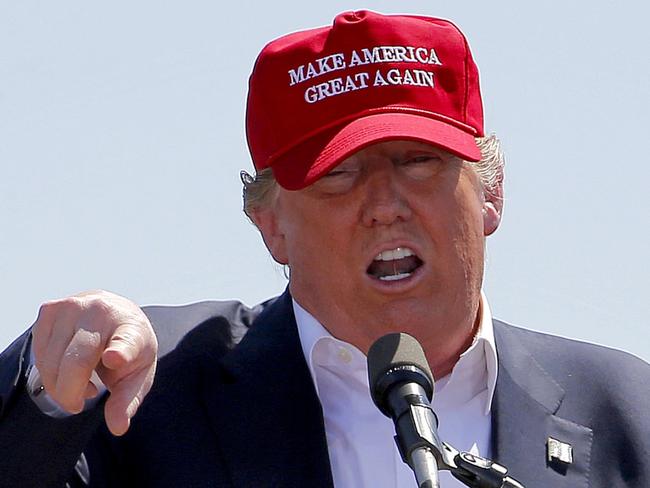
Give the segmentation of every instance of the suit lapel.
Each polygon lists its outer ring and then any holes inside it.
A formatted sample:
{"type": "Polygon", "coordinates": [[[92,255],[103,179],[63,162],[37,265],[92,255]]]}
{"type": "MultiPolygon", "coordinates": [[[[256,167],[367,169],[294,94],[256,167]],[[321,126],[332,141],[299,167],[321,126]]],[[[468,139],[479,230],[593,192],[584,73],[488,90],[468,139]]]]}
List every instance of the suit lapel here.
{"type": "Polygon", "coordinates": [[[495,460],[509,469],[509,473],[528,488],[545,487],[564,488],[588,487],[589,462],[591,453],[592,433],[591,429],[562,418],[557,415],[566,392],[548,374],[530,354],[509,326],[495,322],[495,337],[499,361],[499,369],[492,414],[493,422],[493,456],[495,460]],[[549,436],[573,447],[573,462],[566,464],[557,461],[547,462],[547,441],[549,436]]]}
{"type": "Polygon", "coordinates": [[[289,292],[285,292],[257,318],[240,344],[222,359],[207,365],[204,398],[212,425],[220,444],[221,452],[229,469],[234,486],[313,487],[332,488],[332,481],[321,408],[301,347],[289,292]],[[214,382],[215,375],[222,377],[214,382]]]}

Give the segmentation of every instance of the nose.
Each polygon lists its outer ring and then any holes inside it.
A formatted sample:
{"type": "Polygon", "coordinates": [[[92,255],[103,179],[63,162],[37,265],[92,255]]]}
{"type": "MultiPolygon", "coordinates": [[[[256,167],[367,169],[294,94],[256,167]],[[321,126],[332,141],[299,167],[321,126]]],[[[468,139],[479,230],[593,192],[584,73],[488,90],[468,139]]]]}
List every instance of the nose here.
{"type": "Polygon", "coordinates": [[[365,182],[365,196],[362,211],[362,222],[365,226],[390,225],[396,222],[408,220],[411,216],[412,212],[408,202],[405,190],[398,181],[394,166],[390,163],[387,164],[374,164],[365,182]]]}

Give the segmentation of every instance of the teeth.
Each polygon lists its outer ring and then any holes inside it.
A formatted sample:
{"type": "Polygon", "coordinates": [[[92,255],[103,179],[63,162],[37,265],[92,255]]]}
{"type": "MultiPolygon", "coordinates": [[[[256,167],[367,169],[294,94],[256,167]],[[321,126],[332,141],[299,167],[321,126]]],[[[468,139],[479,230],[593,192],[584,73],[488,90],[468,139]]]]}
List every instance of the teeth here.
{"type": "Polygon", "coordinates": [[[399,273],[401,274],[383,276],[379,277],[380,280],[385,281],[394,281],[403,279],[408,277],[412,274],[410,273],[399,273]]]}
{"type": "Polygon", "coordinates": [[[390,261],[400,259],[411,256],[416,254],[409,248],[403,247],[399,247],[392,250],[387,250],[380,253],[373,259],[376,261],[390,261]]]}

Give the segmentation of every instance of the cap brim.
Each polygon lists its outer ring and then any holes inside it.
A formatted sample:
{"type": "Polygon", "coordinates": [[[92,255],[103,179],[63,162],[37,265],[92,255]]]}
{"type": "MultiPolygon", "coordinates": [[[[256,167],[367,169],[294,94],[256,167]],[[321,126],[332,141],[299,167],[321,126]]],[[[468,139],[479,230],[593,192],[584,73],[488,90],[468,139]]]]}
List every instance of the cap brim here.
{"type": "Polygon", "coordinates": [[[391,140],[412,140],[432,144],[468,161],[480,161],[481,154],[473,135],[461,129],[439,120],[417,115],[404,113],[383,113],[358,118],[342,127],[328,130],[311,138],[288,151],[271,164],[275,178],[282,187],[288,190],[299,190],[316,181],[349,156],[365,147],[380,142],[391,140]]]}

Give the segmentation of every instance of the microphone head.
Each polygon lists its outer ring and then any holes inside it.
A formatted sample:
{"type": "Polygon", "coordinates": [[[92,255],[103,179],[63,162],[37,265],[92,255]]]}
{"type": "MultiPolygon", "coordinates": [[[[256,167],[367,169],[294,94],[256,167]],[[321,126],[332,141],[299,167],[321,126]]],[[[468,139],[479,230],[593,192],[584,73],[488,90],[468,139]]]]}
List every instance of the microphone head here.
{"type": "Polygon", "coordinates": [[[433,387],[434,383],[432,374],[422,347],[414,337],[404,333],[391,333],[383,336],[373,343],[368,352],[367,359],[370,391],[373,401],[384,414],[388,415],[386,406],[387,394],[392,387],[407,381],[413,381],[423,387],[429,400],[433,398],[433,387]]]}

